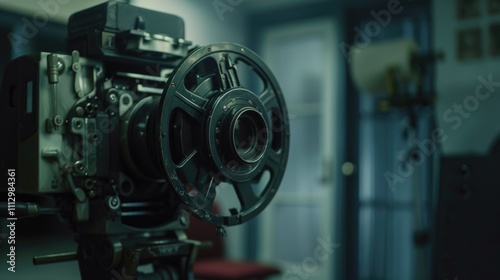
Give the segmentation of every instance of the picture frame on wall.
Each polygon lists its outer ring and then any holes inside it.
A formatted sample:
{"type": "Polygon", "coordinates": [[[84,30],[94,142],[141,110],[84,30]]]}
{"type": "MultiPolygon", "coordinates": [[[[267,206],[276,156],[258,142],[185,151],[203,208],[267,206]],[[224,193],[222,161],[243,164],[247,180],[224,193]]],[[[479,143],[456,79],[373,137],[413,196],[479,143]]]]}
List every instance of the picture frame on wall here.
{"type": "Polygon", "coordinates": [[[488,10],[489,14],[500,14],[500,0],[488,0],[488,10]]]}
{"type": "Polygon", "coordinates": [[[481,14],[481,0],[456,0],[457,14],[458,19],[467,19],[476,18],[480,16],[481,14]]]}
{"type": "Polygon", "coordinates": [[[483,55],[482,38],[482,33],[480,28],[471,28],[469,29],[459,30],[457,36],[457,51],[458,59],[461,60],[478,59],[483,55]]]}
{"type": "Polygon", "coordinates": [[[490,39],[489,43],[490,55],[493,56],[500,56],[500,23],[494,23],[496,24],[492,24],[489,28],[489,35],[490,39]]]}

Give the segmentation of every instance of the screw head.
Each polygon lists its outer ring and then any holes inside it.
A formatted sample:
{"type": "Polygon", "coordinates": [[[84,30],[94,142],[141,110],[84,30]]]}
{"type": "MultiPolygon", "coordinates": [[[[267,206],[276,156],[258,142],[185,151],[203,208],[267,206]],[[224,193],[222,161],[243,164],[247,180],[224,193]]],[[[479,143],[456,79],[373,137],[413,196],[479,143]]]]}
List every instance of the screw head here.
{"type": "Polygon", "coordinates": [[[83,125],[81,121],[80,120],[76,120],[78,121],[74,122],[74,127],[78,129],[82,128],[83,125]]]}
{"type": "Polygon", "coordinates": [[[84,169],[84,165],[82,161],[76,161],[74,165],[75,169],[78,171],[83,171],[84,169]]]}
{"type": "Polygon", "coordinates": [[[94,198],[96,196],[96,192],[94,190],[90,190],[88,193],[88,197],[90,198],[94,198]]]}
{"type": "Polygon", "coordinates": [[[107,205],[110,210],[117,210],[120,206],[120,201],[119,197],[116,196],[112,196],[108,198],[108,205],[107,205]]]}
{"type": "Polygon", "coordinates": [[[111,103],[115,103],[117,101],[117,97],[116,94],[113,93],[109,95],[109,100],[111,103]]]}
{"type": "Polygon", "coordinates": [[[84,183],[84,187],[88,190],[92,190],[95,184],[94,180],[90,179],[86,179],[84,183]]]}

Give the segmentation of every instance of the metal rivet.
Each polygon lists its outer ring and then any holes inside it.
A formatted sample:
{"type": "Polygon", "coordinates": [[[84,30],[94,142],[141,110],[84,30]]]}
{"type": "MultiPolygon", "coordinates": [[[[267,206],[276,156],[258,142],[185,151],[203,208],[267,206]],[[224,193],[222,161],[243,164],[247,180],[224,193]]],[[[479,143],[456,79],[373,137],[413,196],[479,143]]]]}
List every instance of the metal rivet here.
{"type": "Polygon", "coordinates": [[[109,100],[111,103],[115,103],[117,101],[117,97],[116,94],[112,93],[111,95],[110,93],[109,100]]]}
{"type": "Polygon", "coordinates": [[[79,171],[83,171],[84,167],[83,162],[79,161],[76,161],[74,165],[77,170],[79,171]]]}
{"type": "Polygon", "coordinates": [[[79,116],[83,116],[85,112],[84,111],[83,107],[79,106],[76,108],[76,114],[79,116]]]}

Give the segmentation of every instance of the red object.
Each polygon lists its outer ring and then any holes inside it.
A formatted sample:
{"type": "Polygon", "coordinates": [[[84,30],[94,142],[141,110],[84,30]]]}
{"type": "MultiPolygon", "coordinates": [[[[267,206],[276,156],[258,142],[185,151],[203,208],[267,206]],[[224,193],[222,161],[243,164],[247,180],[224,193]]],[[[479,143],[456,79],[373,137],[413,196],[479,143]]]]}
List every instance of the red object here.
{"type": "Polygon", "coordinates": [[[259,279],[274,275],[280,274],[280,270],[274,267],[250,262],[239,262],[224,260],[206,260],[202,261],[196,262],[194,266],[194,273],[196,278],[207,280],[230,280],[259,279]]]}
{"type": "MultiPolygon", "coordinates": [[[[190,225],[186,233],[189,239],[204,242],[211,242],[213,246],[199,248],[196,261],[194,267],[194,274],[196,279],[211,280],[235,280],[258,279],[263,279],[266,277],[281,274],[278,268],[253,262],[243,262],[226,260],[224,256],[223,239],[216,234],[216,228],[210,224],[199,220],[191,215],[190,220],[190,225]]],[[[216,207],[213,207],[214,212],[218,212],[216,207]]]]}

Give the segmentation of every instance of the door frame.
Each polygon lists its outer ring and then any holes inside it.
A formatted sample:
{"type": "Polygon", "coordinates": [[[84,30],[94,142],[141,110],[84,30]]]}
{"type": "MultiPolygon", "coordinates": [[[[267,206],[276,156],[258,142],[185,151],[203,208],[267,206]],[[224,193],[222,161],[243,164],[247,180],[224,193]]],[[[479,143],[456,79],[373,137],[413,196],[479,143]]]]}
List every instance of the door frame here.
{"type": "MultiPolygon", "coordinates": [[[[345,249],[342,229],[343,219],[343,194],[342,181],[339,165],[343,162],[344,154],[340,152],[346,141],[341,133],[345,130],[343,120],[345,99],[344,95],[345,89],[344,72],[341,52],[337,51],[343,29],[341,25],[343,17],[338,6],[330,3],[307,5],[290,9],[270,12],[266,15],[261,13],[249,17],[250,40],[249,45],[266,59],[266,48],[263,43],[263,35],[267,30],[277,28],[295,23],[309,22],[326,26],[327,32],[330,34],[327,45],[332,46],[331,52],[325,53],[325,59],[332,61],[326,70],[331,78],[327,80],[325,91],[339,94],[326,94],[321,105],[323,120],[328,119],[330,124],[335,121],[336,127],[325,125],[324,120],[321,126],[324,130],[321,142],[323,147],[329,146],[323,151],[330,163],[325,164],[328,173],[332,175],[329,183],[330,195],[326,198],[327,206],[322,211],[328,211],[331,220],[330,224],[324,227],[327,234],[331,234],[333,242],[340,242],[340,246],[328,261],[331,276],[335,279],[341,279],[343,274],[344,261],[342,261],[345,249]],[[331,143],[326,145],[323,143],[331,143]]],[[[266,246],[259,245],[259,236],[265,236],[266,224],[272,222],[272,214],[268,217],[263,216],[260,220],[268,220],[261,223],[256,221],[252,222],[247,234],[249,242],[247,249],[250,257],[255,259],[267,253],[258,254],[258,250],[266,246]]],[[[285,195],[280,200],[294,202],[296,198],[285,195]]],[[[322,198],[312,196],[306,199],[317,201],[322,198]]],[[[293,32],[298,32],[295,28],[293,32]]]]}

